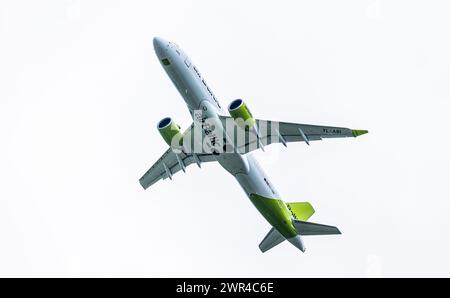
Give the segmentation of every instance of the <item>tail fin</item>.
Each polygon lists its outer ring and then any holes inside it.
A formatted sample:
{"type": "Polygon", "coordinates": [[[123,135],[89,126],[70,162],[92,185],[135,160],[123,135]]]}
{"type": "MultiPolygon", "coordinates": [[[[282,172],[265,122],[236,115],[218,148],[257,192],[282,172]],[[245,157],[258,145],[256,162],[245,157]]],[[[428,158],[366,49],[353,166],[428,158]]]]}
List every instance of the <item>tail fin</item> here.
{"type": "Polygon", "coordinates": [[[341,233],[337,227],[325,225],[314,223],[297,220],[293,219],[292,222],[298,233],[303,236],[316,235],[326,235],[341,234],[341,233]]]}
{"type": "Polygon", "coordinates": [[[274,228],[272,228],[260,244],[259,247],[262,252],[265,252],[279,244],[283,242],[286,239],[274,228]]]}

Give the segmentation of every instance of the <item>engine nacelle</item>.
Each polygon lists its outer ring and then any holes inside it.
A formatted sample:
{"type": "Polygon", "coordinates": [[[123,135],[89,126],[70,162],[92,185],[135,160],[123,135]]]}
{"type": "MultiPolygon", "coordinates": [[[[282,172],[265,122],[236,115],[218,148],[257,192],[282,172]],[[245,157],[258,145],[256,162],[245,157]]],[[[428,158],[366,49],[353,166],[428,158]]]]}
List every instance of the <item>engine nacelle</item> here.
{"type": "Polygon", "coordinates": [[[242,99],[237,99],[233,101],[232,101],[228,107],[228,110],[231,116],[240,127],[244,129],[245,128],[251,128],[255,127],[256,123],[256,121],[248,108],[245,103],[242,99]]]}
{"type": "Polygon", "coordinates": [[[163,119],[158,123],[157,128],[160,133],[162,137],[169,146],[174,147],[178,147],[182,145],[182,140],[183,140],[179,125],[175,124],[170,117],[167,117],[163,119]]]}

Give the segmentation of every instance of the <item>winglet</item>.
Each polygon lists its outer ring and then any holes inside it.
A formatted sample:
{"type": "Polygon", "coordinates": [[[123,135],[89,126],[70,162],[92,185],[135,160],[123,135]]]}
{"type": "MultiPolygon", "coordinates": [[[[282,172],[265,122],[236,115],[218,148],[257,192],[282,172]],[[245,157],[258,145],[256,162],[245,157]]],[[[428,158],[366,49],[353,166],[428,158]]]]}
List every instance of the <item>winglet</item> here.
{"type": "Polygon", "coordinates": [[[368,130],[352,130],[352,133],[354,137],[357,137],[364,134],[368,133],[368,130]]]}

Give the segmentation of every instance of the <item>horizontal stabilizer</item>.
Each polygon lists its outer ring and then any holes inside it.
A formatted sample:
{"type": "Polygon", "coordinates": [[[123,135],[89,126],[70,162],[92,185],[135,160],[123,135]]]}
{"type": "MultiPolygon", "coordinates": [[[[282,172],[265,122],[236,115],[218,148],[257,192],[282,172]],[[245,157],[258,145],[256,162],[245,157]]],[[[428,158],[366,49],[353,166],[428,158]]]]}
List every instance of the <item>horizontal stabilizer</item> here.
{"type": "Polygon", "coordinates": [[[284,241],[286,239],[274,228],[272,228],[260,244],[259,247],[262,252],[265,252],[270,249],[274,247],[284,241]]]}
{"type": "Polygon", "coordinates": [[[316,235],[328,235],[341,234],[341,233],[337,227],[325,225],[314,223],[297,220],[293,219],[292,222],[298,233],[303,236],[316,235]]]}
{"type": "Polygon", "coordinates": [[[299,220],[303,221],[307,221],[315,212],[314,208],[312,206],[309,202],[297,202],[293,203],[286,203],[287,207],[291,211],[293,218],[299,220]]]}

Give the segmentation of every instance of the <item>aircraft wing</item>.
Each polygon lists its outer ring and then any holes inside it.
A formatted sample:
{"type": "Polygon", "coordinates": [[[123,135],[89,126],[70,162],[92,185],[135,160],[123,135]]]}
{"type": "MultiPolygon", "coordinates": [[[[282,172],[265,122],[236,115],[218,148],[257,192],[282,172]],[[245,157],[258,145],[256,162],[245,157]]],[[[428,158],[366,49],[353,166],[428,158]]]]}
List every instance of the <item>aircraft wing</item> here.
{"type": "MultiPolygon", "coordinates": [[[[291,142],[305,142],[309,145],[309,141],[316,141],[328,138],[336,138],[355,137],[367,133],[367,130],[356,130],[342,127],[326,126],[303,124],[283,122],[256,119],[256,123],[258,128],[259,139],[250,131],[244,132],[245,137],[242,137],[242,128],[241,131],[241,135],[237,132],[240,128],[236,125],[234,125],[234,134],[230,134],[233,136],[235,146],[241,154],[244,154],[273,143],[281,143],[285,145],[291,142]]],[[[221,119],[225,127],[229,128],[232,118],[227,116],[221,116],[221,119]]],[[[230,135],[229,130],[226,134],[230,135]]]]}
{"type": "Polygon", "coordinates": [[[180,171],[186,171],[186,167],[191,164],[196,163],[200,168],[200,164],[203,162],[215,161],[213,154],[187,154],[182,152],[177,154],[170,147],[153,165],[139,180],[139,182],[145,190],[160,180],[168,178],[172,180],[172,175],[180,171]]]}

